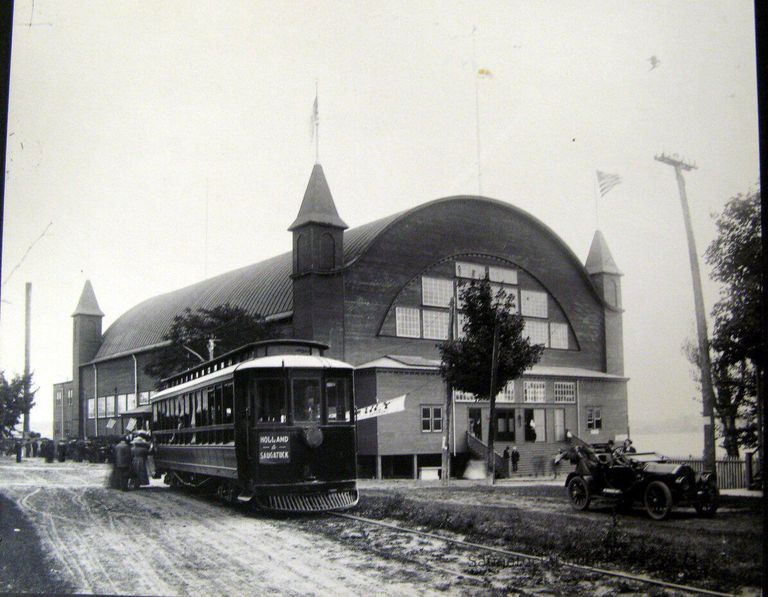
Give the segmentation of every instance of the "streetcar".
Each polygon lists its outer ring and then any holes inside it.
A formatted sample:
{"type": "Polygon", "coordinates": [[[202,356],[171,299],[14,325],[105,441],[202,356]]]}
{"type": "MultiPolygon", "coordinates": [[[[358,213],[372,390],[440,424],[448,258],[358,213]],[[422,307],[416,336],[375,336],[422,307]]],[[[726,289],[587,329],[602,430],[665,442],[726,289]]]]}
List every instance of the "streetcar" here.
{"type": "Polygon", "coordinates": [[[270,340],[250,344],[163,380],[162,387],[152,398],[150,428],[153,436],[155,469],[169,485],[214,489],[222,499],[232,503],[248,502],[263,510],[287,512],[316,512],[347,509],[357,504],[356,469],[356,444],[353,366],[322,355],[328,346],[319,342],[299,340],[270,340]]]}

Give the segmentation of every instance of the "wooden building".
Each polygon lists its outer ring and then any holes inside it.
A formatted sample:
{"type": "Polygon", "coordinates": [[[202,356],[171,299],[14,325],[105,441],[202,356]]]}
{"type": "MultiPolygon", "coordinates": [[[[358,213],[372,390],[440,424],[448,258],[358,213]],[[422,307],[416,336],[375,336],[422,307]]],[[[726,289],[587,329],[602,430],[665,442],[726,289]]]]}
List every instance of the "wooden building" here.
{"type": "Polygon", "coordinates": [[[591,441],[604,441],[628,432],[626,378],[624,378],[620,273],[599,230],[596,234],[584,265],[548,226],[508,202],[477,196],[458,196],[438,199],[352,229],[339,217],[321,165],[314,167],[296,219],[288,227],[293,236],[293,251],[144,301],[120,316],[102,335],[100,312],[90,282],[86,284],[74,318],[73,387],[79,403],[79,430],[89,435],[122,432],[121,414],[146,405],[157,381],[142,372],[153,351],[160,347],[174,317],[188,307],[194,310],[230,303],[271,319],[284,337],[311,339],[330,344],[328,355],[356,365],[357,407],[366,407],[405,395],[402,410],[358,422],[358,452],[362,475],[411,476],[440,464],[446,389],[440,377],[437,344],[448,336],[449,304],[462,280],[485,277],[514,296],[532,341],[546,345],[541,362],[499,393],[496,421],[489,421],[489,405],[470,396],[452,395],[451,447],[458,473],[470,454],[481,452],[491,429],[497,429],[497,451],[517,445],[522,473],[552,473],[552,459],[569,429],[591,441]]]}

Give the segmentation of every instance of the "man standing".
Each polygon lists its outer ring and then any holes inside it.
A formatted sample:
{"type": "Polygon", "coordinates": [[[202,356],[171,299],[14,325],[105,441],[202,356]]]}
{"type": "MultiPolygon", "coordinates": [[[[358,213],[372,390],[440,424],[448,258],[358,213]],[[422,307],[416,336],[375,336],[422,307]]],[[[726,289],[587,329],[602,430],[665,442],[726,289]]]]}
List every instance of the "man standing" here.
{"type": "Polygon", "coordinates": [[[512,471],[517,473],[518,468],[518,464],[520,457],[520,455],[516,446],[513,446],[511,453],[512,471]]]}
{"type": "Polygon", "coordinates": [[[121,442],[115,446],[114,455],[114,463],[111,481],[111,487],[118,489],[127,490],[129,471],[131,460],[131,447],[129,443],[129,436],[125,436],[121,442]]]}

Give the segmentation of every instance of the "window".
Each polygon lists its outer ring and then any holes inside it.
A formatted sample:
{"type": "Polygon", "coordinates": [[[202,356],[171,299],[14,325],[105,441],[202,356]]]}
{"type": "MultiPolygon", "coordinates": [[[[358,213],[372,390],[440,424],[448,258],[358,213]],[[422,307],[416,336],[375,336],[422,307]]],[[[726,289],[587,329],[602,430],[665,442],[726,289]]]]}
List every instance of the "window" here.
{"type": "Polygon", "coordinates": [[[455,268],[456,277],[479,279],[485,279],[486,267],[483,265],[456,261],[455,268]]]}
{"type": "Polygon", "coordinates": [[[423,322],[424,328],[423,337],[429,339],[446,340],[448,337],[449,315],[448,311],[423,310],[423,322]]]}
{"type": "Polygon", "coordinates": [[[546,442],[545,409],[525,409],[524,411],[525,429],[524,434],[526,442],[546,442]]]}
{"type": "Polygon", "coordinates": [[[128,410],[132,410],[136,408],[137,404],[136,399],[136,395],[134,394],[129,394],[127,395],[126,404],[126,409],[128,410]]]}
{"type": "Polygon", "coordinates": [[[491,294],[494,299],[502,290],[505,294],[505,300],[510,299],[514,308],[514,312],[519,312],[518,294],[516,288],[507,286],[503,286],[499,284],[491,284],[491,294]]]}
{"type": "Polygon", "coordinates": [[[515,413],[514,409],[502,409],[496,413],[496,439],[504,441],[515,441],[515,413]]]}
{"type": "Polygon", "coordinates": [[[591,430],[600,430],[602,426],[601,407],[589,407],[586,409],[587,413],[587,428],[591,430]]]}
{"type": "Polygon", "coordinates": [[[453,389],[452,391],[454,402],[476,402],[476,396],[471,393],[453,389]]]}
{"type": "Polygon", "coordinates": [[[332,379],[326,380],[327,418],[328,422],[345,422],[350,420],[349,389],[349,380],[345,379],[332,379]]]}
{"type": "Polygon", "coordinates": [[[497,402],[514,402],[515,397],[514,388],[514,381],[509,381],[502,390],[497,396],[497,402]]]}
{"type": "Polygon", "coordinates": [[[321,418],[320,383],[319,379],[300,379],[293,379],[293,410],[294,422],[319,422],[321,418]]]}
{"type": "Polygon", "coordinates": [[[103,396],[98,398],[97,403],[97,416],[102,417],[106,416],[106,397],[103,396]]]}
{"type": "Polygon", "coordinates": [[[72,406],[73,392],[73,390],[72,389],[68,389],[67,392],[67,402],[68,406],[72,406]]]}
{"type": "Polygon", "coordinates": [[[518,283],[517,272],[516,270],[493,266],[489,266],[488,271],[490,281],[495,282],[501,282],[507,284],[512,284],[514,285],[518,283]]]}
{"type": "Polygon", "coordinates": [[[420,320],[420,311],[418,308],[396,307],[396,336],[405,337],[417,338],[421,337],[420,320]]]}
{"type": "Polygon", "coordinates": [[[60,390],[58,390],[55,395],[55,401],[57,402],[61,402],[62,398],[62,391],[60,390]]]}
{"type": "Polygon", "coordinates": [[[87,415],[89,419],[94,419],[95,417],[95,402],[96,402],[94,398],[90,398],[88,399],[87,408],[87,415]]]}
{"type": "Polygon", "coordinates": [[[568,349],[568,328],[567,324],[559,323],[549,323],[550,328],[551,348],[562,349],[568,349]]]}
{"type": "Polygon", "coordinates": [[[422,432],[442,432],[442,407],[438,406],[423,406],[421,409],[421,426],[422,432]]]}
{"type": "Polygon", "coordinates": [[[523,333],[529,338],[532,344],[542,344],[546,347],[549,347],[548,326],[547,322],[531,320],[526,319],[523,333]]]}
{"type": "Polygon", "coordinates": [[[524,403],[542,403],[546,402],[546,382],[542,380],[540,381],[524,381],[524,403]]]}
{"type": "Polygon", "coordinates": [[[106,416],[110,417],[115,415],[115,396],[105,396],[106,406],[106,416]]]}
{"type": "Polygon", "coordinates": [[[434,278],[424,276],[422,279],[422,303],[427,306],[448,307],[453,294],[453,280],[434,278]]]}
{"type": "Polygon", "coordinates": [[[548,313],[547,304],[547,293],[543,292],[527,290],[521,290],[521,307],[523,315],[537,317],[546,318],[548,313]]]}
{"type": "Polygon", "coordinates": [[[125,413],[127,409],[127,394],[120,394],[117,398],[117,408],[116,413],[118,414],[125,413]]]}
{"type": "Polygon", "coordinates": [[[565,409],[554,409],[554,441],[565,441],[565,409]]]}
{"type": "Polygon", "coordinates": [[[146,392],[141,392],[139,393],[139,397],[138,404],[140,405],[144,405],[149,404],[152,392],[144,391],[146,392]]]}
{"type": "Polygon", "coordinates": [[[554,382],[554,398],[555,403],[576,403],[576,382],[554,382]]]}
{"type": "Polygon", "coordinates": [[[464,325],[466,324],[467,320],[466,316],[462,313],[456,313],[456,323],[455,338],[460,339],[465,338],[466,334],[464,330],[464,325]]]}

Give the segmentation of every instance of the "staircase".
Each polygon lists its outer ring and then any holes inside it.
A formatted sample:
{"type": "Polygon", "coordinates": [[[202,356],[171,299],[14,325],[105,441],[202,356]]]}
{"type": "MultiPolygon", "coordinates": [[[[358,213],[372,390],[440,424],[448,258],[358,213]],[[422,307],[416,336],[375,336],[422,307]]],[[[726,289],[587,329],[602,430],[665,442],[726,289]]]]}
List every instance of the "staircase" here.
{"type": "MultiPolygon", "coordinates": [[[[469,451],[474,458],[487,462],[489,448],[487,444],[475,436],[467,432],[467,443],[469,451]]],[[[507,463],[503,456],[494,450],[495,464],[495,469],[497,477],[505,478],[509,477],[509,472],[507,469],[507,463]]]]}

